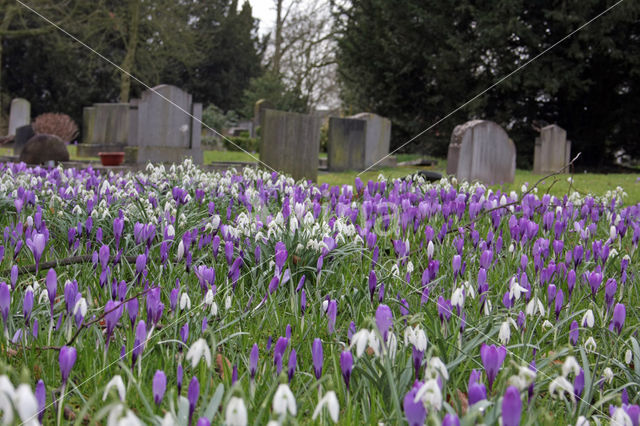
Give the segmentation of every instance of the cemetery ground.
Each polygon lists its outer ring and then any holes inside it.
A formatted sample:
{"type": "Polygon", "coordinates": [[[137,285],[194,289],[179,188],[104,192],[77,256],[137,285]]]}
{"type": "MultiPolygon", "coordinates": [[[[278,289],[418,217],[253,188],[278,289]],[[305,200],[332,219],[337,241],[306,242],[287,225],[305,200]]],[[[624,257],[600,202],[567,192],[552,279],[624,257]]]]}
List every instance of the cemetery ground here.
{"type": "Polygon", "coordinates": [[[110,174],[95,171],[0,164],[0,225],[4,230],[0,260],[0,317],[4,331],[0,340],[0,407],[3,423],[81,424],[87,420],[110,424],[264,424],[271,420],[284,424],[424,424],[537,424],[633,423],[639,417],[640,345],[637,340],[640,260],[636,253],[640,237],[640,205],[622,202],[618,191],[595,198],[573,194],[569,200],[516,188],[506,194],[480,184],[464,185],[408,179],[354,180],[343,186],[301,184],[265,170],[245,169],[241,174],[205,172],[187,161],[174,166],[150,166],[141,172],[110,174]]]}

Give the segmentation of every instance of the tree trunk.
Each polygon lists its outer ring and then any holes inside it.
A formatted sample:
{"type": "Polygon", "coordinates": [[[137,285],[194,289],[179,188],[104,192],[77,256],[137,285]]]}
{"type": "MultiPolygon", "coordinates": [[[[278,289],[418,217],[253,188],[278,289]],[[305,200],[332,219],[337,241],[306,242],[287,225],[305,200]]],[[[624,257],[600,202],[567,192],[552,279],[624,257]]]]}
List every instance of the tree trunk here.
{"type": "Polygon", "coordinates": [[[283,0],[276,0],[276,12],[277,14],[276,18],[275,39],[275,48],[273,60],[273,72],[278,75],[280,71],[280,66],[282,51],[282,32],[283,28],[282,7],[283,0]]]}
{"type": "Polygon", "coordinates": [[[129,29],[129,37],[126,46],[126,54],[121,67],[124,71],[121,75],[120,94],[119,98],[121,103],[125,103],[129,102],[131,86],[131,79],[130,75],[134,65],[138,41],[139,22],[140,12],[140,4],[139,0],[136,0],[132,2],[131,19],[129,29]]]}

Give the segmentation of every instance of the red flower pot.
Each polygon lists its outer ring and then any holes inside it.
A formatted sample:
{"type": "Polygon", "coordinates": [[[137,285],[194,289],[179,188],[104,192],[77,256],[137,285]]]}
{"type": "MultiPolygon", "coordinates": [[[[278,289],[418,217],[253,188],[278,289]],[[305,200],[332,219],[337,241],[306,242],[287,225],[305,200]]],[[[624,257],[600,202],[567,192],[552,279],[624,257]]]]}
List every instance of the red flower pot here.
{"type": "Polygon", "coordinates": [[[100,158],[101,162],[103,166],[117,166],[123,163],[125,152],[99,152],[98,154],[100,158]]]}

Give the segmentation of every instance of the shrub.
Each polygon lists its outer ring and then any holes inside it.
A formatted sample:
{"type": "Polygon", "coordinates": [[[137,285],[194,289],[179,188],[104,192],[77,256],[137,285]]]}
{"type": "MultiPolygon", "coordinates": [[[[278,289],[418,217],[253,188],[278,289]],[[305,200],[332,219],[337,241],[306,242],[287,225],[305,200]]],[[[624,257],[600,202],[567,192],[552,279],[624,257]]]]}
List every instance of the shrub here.
{"type": "Polygon", "coordinates": [[[49,134],[57,136],[66,142],[71,142],[77,137],[79,133],[77,124],[68,115],[60,113],[45,113],[36,117],[33,124],[34,132],[37,134],[49,134]]]}
{"type": "Polygon", "coordinates": [[[227,138],[234,143],[232,145],[228,140],[224,140],[224,145],[227,150],[232,151],[240,151],[244,150],[250,152],[257,152],[259,149],[259,138],[254,138],[243,136],[235,136],[227,138]]]}

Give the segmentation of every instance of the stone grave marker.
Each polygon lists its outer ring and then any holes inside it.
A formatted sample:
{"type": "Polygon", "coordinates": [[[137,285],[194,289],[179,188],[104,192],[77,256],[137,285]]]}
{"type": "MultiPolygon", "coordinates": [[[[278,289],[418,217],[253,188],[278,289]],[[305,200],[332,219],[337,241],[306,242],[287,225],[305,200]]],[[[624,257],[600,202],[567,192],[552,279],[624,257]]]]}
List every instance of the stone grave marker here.
{"type": "Polygon", "coordinates": [[[289,174],[296,180],[305,178],[317,181],[321,118],[317,116],[267,109],[264,112],[261,136],[260,160],[277,171],[289,174]]]}
{"type": "Polygon", "coordinates": [[[493,122],[484,120],[473,120],[455,127],[452,134],[447,157],[447,174],[454,174],[457,178],[470,181],[478,180],[486,184],[510,183],[514,182],[516,153],[515,146],[506,133],[499,125],[493,122]]]}
{"type": "Polygon", "coordinates": [[[186,157],[192,157],[195,164],[203,164],[203,154],[201,146],[201,130],[202,104],[192,102],[192,96],[179,88],[171,85],[160,85],[144,92],[138,102],[137,117],[137,162],[180,162],[186,157]]]}
{"type": "Polygon", "coordinates": [[[20,98],[14,98],[11,103],[8,130],[8,135],[15,135],[16,130],[17,128],[31,123],[31,114],[30,103],[26,99],[20,98]]]}
{"type": "Polygon", "coordinates": [[[554,124],[542,128],[540,132],[540,136],[536,138],[534,149],[534,166],[533,171],[537,174],[547,174],[556,172],[566,166],[571,160],[571,142],[566,139],[566,131],[560,127],[554,124]]]}
{"type": "Polygon", "coordinates": [[[123,151],[125,147],[130,143],[129,121],[130,117],[129,113],[130,107],[130,103],[97,103],[90,107],[83,108],[83,143],[78,146],[78,156],[96,156],[100,152],[114,152],[123,151]]]}
{"type": "Polygon", "coordinates": [[[364,168],[368,168],[380,160],[384,160],[376,165],[379,166],[384,166],[389,157],[385,158],[389,153],[390,140],[391,134],[391,120],[373,113],[362,112],[353,116],[350,118],[365,120],[367,123],[366,127],[364,168]]]}

